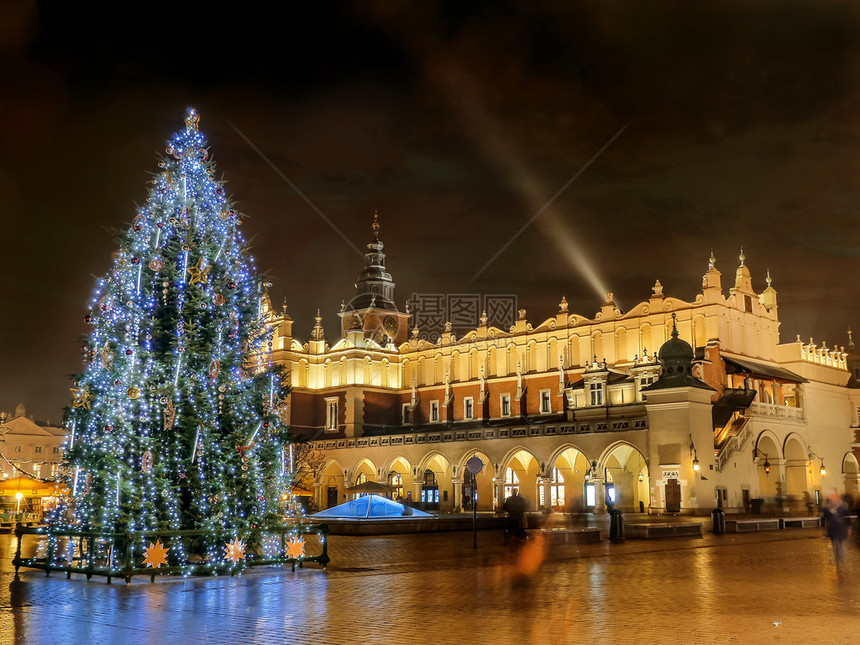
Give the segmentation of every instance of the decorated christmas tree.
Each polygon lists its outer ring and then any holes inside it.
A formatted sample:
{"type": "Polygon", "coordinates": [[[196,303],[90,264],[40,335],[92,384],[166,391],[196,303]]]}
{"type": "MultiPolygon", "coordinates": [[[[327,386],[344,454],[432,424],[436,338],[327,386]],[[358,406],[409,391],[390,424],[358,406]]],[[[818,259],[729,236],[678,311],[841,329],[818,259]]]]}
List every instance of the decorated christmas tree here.
{"type": "Polygon", "coordinates": [[[289,477],[287,456],[290,437],[283,420],[284,395],[279,374],[266,362],[267,334],[264,313],[264,282],[256,272],[240,228],[242,216],[235,210],[216,171],[205,138],[198,128],[199,116],[191,109],[184,128],[169,141],[147,199],[119,240],[111,270],[99,280],[86,319],[91,328],[86,343],[86,365],[72,389],[74,400],[65,420],[70,436],[65,462],[73,503],[52,522],[55,529],[120,533],[198,529],[211,532],[212,538],[171,545],[176,560],[224,558],[224,535],[274,525],[289,477]]]}

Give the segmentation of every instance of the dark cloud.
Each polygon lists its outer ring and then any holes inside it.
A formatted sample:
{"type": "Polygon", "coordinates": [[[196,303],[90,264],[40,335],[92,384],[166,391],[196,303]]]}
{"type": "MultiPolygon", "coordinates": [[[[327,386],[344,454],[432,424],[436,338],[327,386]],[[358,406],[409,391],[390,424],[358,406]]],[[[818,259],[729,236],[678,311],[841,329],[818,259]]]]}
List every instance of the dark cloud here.
{"type": "Polygon", "coordinates": [[[401,303],[413,293],[514,293],[536,323],[553,314],[563,294],[577,313],[591,317],[599,308],[604,287],[626,308],[645,298],[658,277],[670,295],[693,300],[713,248],[727,289],[742,245],[759,289],[769,268],[779,294],[783,340],[811,336],[840,345],[860,315],[855,285],[860,193],[854,177],[860,164],[858,79],[860,10],[846,2],[769,2],[755,3],[488,2],[252,3],[220,12],[205,4],[126,4],[112,14],[65,2],[10,3],[0,19],[0,148],[0,192],[3,196],[4,252],[0,258],[0,287],[5,313],[0,333],[3,367],[0,410],[24,402],[37,416],[57,418],[68,397],[66,376],[79,369],[78,335],[95,276],[105,272],[114,244],[110,230],[124,227],[146,195],[147,176],[189,104],[198,108],[216,160],[246,218],[258,267],[272,277],[274,303],[287,298],[298,336],[306,337],[318,306],[331,333],[339,303],[349,297],[363,263],[341,234],[363,251],[373,210],[382,212],[384,241],[401,303]],[[474,276],[614,134],[629,123],[621,136],[473,282],[474,276]],[[290,181],[329,219],[336,232],[291,188],[290,181]]]}

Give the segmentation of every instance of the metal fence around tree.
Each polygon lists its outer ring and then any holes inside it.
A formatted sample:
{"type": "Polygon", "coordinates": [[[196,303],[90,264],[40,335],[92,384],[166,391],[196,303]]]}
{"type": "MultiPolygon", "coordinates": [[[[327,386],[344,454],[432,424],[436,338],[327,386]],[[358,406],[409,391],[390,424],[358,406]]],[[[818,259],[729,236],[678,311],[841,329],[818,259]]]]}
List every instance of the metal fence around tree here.
{"type": "Polygon", "coordinates": [[[218,532],[199,530],[145,531],[122,533],[59,530],[48,527],[28,527],[18,524],[15,530],[17,545],[13,564],[17,572],[20,567],[46,570],[47,575],[54,571],[84,574],[88,580],[95,576],[105,576],[109,584],[115,578],[123,578],[128,585],[134,575],[147,575],[153,583],[158,575],[233,575],[253,567],[290,565],[293,571],[309,562],[317,563],[325,570],[329,561],[327,550],[328,524],[302,524],[264,529],[258,528],[242,532],[233,530],[218,532]],[[30,557],[22,557],[22,551],[34,554],[30,557]]]}

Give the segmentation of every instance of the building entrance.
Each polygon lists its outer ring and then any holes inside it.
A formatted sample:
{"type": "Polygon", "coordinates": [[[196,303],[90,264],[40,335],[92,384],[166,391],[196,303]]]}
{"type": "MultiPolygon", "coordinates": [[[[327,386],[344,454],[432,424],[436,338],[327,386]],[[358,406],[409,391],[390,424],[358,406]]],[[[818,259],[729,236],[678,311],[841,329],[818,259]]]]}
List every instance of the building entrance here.
{"type": "Polygon", "coordinates": [[[681,496],[681,488],[679,479],[667,479],[665,486],[666,506],[666,512],[680,512],[681,496]]]}

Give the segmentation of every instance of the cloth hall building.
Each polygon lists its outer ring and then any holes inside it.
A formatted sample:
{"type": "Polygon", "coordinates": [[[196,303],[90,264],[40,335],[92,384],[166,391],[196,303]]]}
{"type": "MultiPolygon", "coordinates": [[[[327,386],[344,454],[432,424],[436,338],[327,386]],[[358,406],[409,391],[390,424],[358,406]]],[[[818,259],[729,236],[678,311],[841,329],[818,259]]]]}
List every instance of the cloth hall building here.
{"type": "Polygon", "coordinates": [[[448,324],[435,343],[421,338],[417,328],[410,329],[410,314],[397,308],[376,218],[363,269],[348,305],[343,305],[334,335],[325,330],[320,314],[307,341],[294,336],[290,317],[265,303],[272,331],[271,359],[283,365],[290,388],[288,414],[294,432],[310,441],[325,458],[313,481],[313,505],[323,509],[345,501],[348,487],[367,481],[389,484],[392,497],[409,498],[426,509],[457,513],[468,509],[475,491],[479,511],[497,510],[515,487],[540,510],[604,510],[608,502],[627,512],[706,513],[716,506],[738,513],[763,504],[804,507],[832,491],[858,493],[860,374],[853,374],[853,342],[846,350],[799,340],[780,342],[777,296],[768,274],[764,291],[756,293],[744,255],[727,286],[712,256],[703,277],[701,293],[690,302],[665,295],[658,280],[649,299],[622,313],[609,293],[599,312],[590,318],[574,314],[562,298],[556,315],[537,324],[529,322],[523,309],[507,330],[490,325],[485,314],[476,328],[457,337],[448,324]],[[476,476],[465,465],[475,455],[485,464],[476,476]]]}

